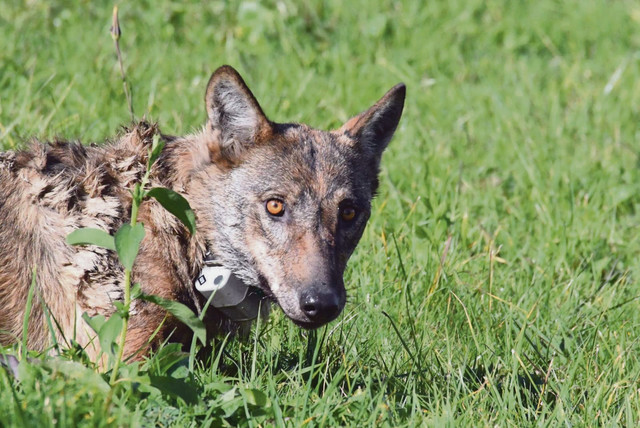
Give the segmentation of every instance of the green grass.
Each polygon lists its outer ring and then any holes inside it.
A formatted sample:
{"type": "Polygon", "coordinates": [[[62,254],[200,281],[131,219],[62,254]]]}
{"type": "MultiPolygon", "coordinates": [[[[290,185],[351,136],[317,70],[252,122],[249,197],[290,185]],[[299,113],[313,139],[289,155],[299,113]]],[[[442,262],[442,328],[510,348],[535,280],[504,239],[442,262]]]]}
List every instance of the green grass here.
{"type": "MultiPolygon", "coordinates": [[[[636,426],[640,421],[640,234],[640,4],[629,0],[505,1],[280,1],[210,2],[209,6],[178,2],[132,2],[120,5],[121,43],[136,114],[158,121],[165,133],[183,134],[203,125],[203,94],[209,74],[225,62],[238,68],[270,117],[277,121],[302,121],[321,128],[335,127],[372,103],[397,81],[408,85],[407,108],[396,136],[384,158],[380,193],[369,225],[346,273],[350,299],[342,317],[315,335],[297,329],[278,311],[246,341],[220,339],[191,374],[173,347],[166,347],[145,365],[127,365],[124,369],[135,383],[121,389],[107,415],[102,408],[109,389],[95,370],[68,358],[38,357],[32,364],[22,364],[19,383],[0,370],[0,412],[3,425],[212,426],[226,425],[356,426],[636,426]]],[[[111,3],[7,0],[0,10],[0,148],[13,149],[33,136],[43,139],[61,136],[91,142],[111,137],[129,118],[109,29],[111,3]]]]}

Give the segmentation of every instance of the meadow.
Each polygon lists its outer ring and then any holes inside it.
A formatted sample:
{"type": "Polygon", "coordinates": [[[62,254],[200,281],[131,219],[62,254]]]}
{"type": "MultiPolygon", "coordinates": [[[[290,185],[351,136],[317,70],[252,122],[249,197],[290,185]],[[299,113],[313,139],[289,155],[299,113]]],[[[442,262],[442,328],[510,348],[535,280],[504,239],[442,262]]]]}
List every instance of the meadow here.
{"type": "MultiPolygon", "coordinates": [[[[346,272],[349,301],[340,319],[313,333],[297,328],[277,309],[244,340],[221,337],[196,358],[168,345],[144,363],[126,363],[111,404],[105,406],[110,387],[104,374],[72,351],[58,357],[32,354],[19,365],[20,381],[0,367],[0,426],[629,426],[640,425],[640,74],[640,4],[631,0],[447,1],[288,0],[187,2],[149,1],[120,3],[121,46],[136,117],[158,121],[163,132],[180,136],[204,124],[204,92],[209,74],[223,63],[238,68],[269,117],[276,121],[300,121],[322,129],[332,129],[369,106],[400,80],[407,85],[407,102],[400,126],[383,159],[380,189],[369,224],[346,272]]],[[[59,137],[100,143],[131,122],[110,31],[112,2],[3,0],[0,9],[0,149],[22,148],[33,136],[43,140],[59,137]]],[[[4,353],[20,356],[19,345],[4,349],[4,353]]]]}

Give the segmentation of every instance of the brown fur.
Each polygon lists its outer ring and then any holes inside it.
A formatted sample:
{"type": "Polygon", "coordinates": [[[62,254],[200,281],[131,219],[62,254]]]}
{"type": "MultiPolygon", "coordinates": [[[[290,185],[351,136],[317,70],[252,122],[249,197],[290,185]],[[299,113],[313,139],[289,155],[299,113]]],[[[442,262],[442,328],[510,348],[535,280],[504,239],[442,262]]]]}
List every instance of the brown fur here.
{"type": "MultiPolygon", "coordinates": [[[[315,327],[333,319],[344,305],[343,270],[362,233],[369,214],[369,203],[376,189],[379,158],[394,131],[402,110],[405,86],[397,86],[372,108],[333,132],[317,131],[303,125],[282,125],[270,122],[241,78],[232,68],[224,66],[211,76],[205,99],[209,120],[201,132],[183,137],[162,136],[167,145],[151,173],[151,186],[169,187],[187,197],[197,217],[197,232],[192,236],[180,222],[153,200],[144,201],[138,215],[147,232],[133,270],[133,281],[141,284],[143,292],[182,302],[197,312],[205,302],[192,286],[208,249],[212,250],[246,282],[258,287],[279,303],[292,319],[305,327],[315,327]],[[307,293],[332,299],[331,314],[310,319],[309,309],[300,309],[307,293]],[[272,191],[287,204],[286,218],[266,218],[262,206],[272,191]],[[353,225],[343,226],[339,221],[340,206],[347,200],[362,212],[353,225]]],[[[66,244],[65,237],[79,227],[99,228],[113,234],[129,217],[131,205],[130,188],[143,177],[149,147],[158,128],[142,121],[105,146],[87,147],[75,142],[33,143],[28,150],[0,153],[0,300],[0,344],[14,343],[22,334],[22,321],[33,268],[36,268],[37,298],[29,317],[28,346],[43,351],[50,345],[43,307],[47,308],[57,325],[58,342],[74,339],[95,356],[98,351],[92,332],[80,315],[112,315],[114,301],[122,299],[122,268],[113,252],[93,246],[73,247],[66,244]]],[[[174,332],[172,339],[183,341],[188,337],[160,307],[137,299],[132,305],[126,353],[146,348],[150,337],[161,326],[153,343],[158,343],[174,332]]],[[[230,330],[234,324],[213,309],[205,317],[209,331],[230,330]]]]}

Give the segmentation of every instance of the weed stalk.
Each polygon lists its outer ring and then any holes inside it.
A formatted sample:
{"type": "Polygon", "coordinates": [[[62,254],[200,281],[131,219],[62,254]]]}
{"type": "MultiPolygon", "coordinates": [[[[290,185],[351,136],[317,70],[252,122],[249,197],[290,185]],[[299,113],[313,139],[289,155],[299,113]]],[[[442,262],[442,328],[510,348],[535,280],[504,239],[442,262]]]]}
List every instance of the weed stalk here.
{"type": "MultiPolygon", "coordinates": [[[[112,387],[116,384],[120,364],[123,360],[126,341],[126,335],[128,327],[129,313],[131,301],[131,278],[132,268],[125,267],[124,274],[124,282],[123,286],[124,292],[124,307],[122,312],[123,325],[119,339],[117,356],[115,360],[110,379],[110,383],[112,387]]],[[[141,182],[137,184],[132,192],[132,203],[130,225],[132,227],[136,226],[139,207],[145,197],[145,188],[148,183],[153,160],[152,154],[150,150],[145,173],[141,182]]],[[[156,136],[151,150],[154,150],[158,144],[160,144],[158,137],[156,136]]]]}
{"type": "Polygon", "coordinates": [[[112,25],[110,30],[112,38],[114,41],[123,85],[124,91],[131,119],[132,123],[135,119],[132,102],[132,97],[127,83],[119,42],[122,33],[119,25],[118,12],[118,6],[116,5],[113,10],[112,21],[112,25]]]}

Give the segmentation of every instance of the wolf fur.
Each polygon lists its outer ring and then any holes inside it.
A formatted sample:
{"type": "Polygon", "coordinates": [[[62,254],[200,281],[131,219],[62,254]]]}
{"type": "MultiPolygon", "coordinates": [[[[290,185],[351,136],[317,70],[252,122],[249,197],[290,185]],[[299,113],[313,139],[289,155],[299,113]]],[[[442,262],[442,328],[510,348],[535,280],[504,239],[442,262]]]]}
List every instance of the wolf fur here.
{"type": "MultiPolygon", "coordinates": [[[[151,171],[151,185],[171,188],[186,197],[196,216],[197,231],[194,235],[152,199],[141,204],[138,218],[147,230],[131,277],[145,292],[180,302],[199,312],[204,302],[193,286],[208,250],[245,282],[261,289],[265,295],[278,304],[292,321],[306,328],[316,328],[338,317],[347,299],[342,275],[348,260],[360,238],[370,214],[370,202],[377,189],[380,158],[395,131],[404,107],[405,87],[399,83],[369,109],[351,119],[339,129],[328,133],[300,124],[279,124],[269,120],[235,69],[224,65],[211,76],[205,97],[208,120],[201,131],[181,138],[160,134],[156,125],[139,122],[105,145],[87,147],[77,142],[33,142],[28,150],[0,154],[0,344],[14,343],[22,334],[22,322],[33,270],[36,266],[37,297],[29,315],[28,347],[45,351],[50,345],[51,334],[47,326],[43,306],[55,322],[57,339],[64,344],[73,338],[93,356],[98,353],[93,334],[81,314],[111,316],[115,301],[123,301],[123,269],[113,251],[93,246],[68,246],[64,237],[80,227],[100,228],[112,234],[130,217],[132,186],[144,176],[149,146],[157,133],[165,142],[165,149],[151,171]],[[266,202],[277,199],[285,209],[275,217],[265,209],[266,202]]],[[[132,305],[125,353],[131,354],[167,339],[186,341],[187,330],[155,304],[135,299],[132,305]]],[[[233,330],[235,324],[215,309],[209,309],[204,320],[210,332],[233,330]]]]}

